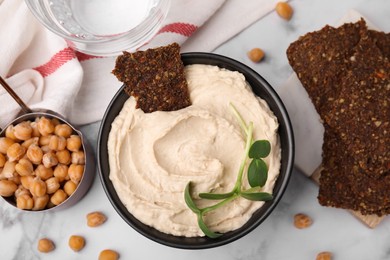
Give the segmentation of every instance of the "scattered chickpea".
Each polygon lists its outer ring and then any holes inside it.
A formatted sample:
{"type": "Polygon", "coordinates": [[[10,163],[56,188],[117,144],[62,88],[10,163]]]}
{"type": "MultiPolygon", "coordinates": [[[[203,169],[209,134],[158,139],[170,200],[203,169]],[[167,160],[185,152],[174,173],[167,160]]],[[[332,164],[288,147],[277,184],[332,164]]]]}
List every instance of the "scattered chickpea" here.
{"type": "Polygon", "coordinates": [[[20,159],[18,162],[15,166],[15,171],[21,176],[25,176],[32,175],[34,170],[33,165],[28,159],[24,158],[20,159]]]}
{"type": "Polygon", "coordinates": [[[45,181],[46,180],[50,178],[54,175],[54,172],[52,168],[48,168],[46,167],[42,164],[39,164],[35,170],[35,175],[41,179],[45,181]]]}
{"type": "Polygon", "coordinates": [[[33,144],[29,146],[26,153],[29,160],[34,164],[40,164],[42,160],[43,155],[43,151],[42,150],[38,145],[33,144]]]}
{"type": "Polygon", "coordinates": [[[39,251],[43,253],[47,253],[53,251],[55,248],[55,246],[52,240],[45,238],[38,240],[38,247],[37,247],[39,251]]]}
{"type": "Polygon", "coordinates": [[[58,189],[51,197],[50,200],[54,205],[58,205],[62,203],[64,201],[65,201],[68,196],[67,195],[62,189],[58,189]]]}
{"type": "Polygon", "coordinates": [[[261,61],[264,57],[264,55],[265,55],[263,50],[259,48],[254,48],[250,50],[247,54],[249,59],[252,61],[257,63],[261,61]]]}
{"type": "Polygon", "coordinates": [[[104,249],[106,250],[101,251],[99,255],[99,260],[115,260],[119,259],[119,254],[115,251],[108,249],[104,249]]]}
{"type": "Polygon", "coordinates": [[[83,249],[85,245],[85,241],[84,237],[75,235],[72,235],[69,239],[69,243],[68,241],[69,246],[73,251],[77,252],[83,249]]]}
{"type": "Polygon", "coordinates": [[[37,210],[41,210],[45,209],[47,204],[48,204],[49,200],[49,195],[47,194],[44,195],[39,197],[34,196],[33,199],[34,205],[32,209],[32,210],[37,211],[37,210]]]}
{"type": "Polygon", "coordinates": [[[25,194],[18,196],[16,199],[16,204],[17,208],[22,209],[31,210],[33,207],[34,202],[31,196],[27,194],[25,194]]]}
{"type": "Polygon", "coordinates": [[[49,153],[44,154],[42,160],[43,165],[47,168],[50,168],[57,165],[58,164],[58,160],[56,156],[53,152],[49,152],[49,153]]]}
{"type": "Polygon", "coordinates": [[[87,214],[87,225],[90,227],[96,227],[102,225],[107,219],[105,215],[103,213],[99,212],[92,212],[87,214]]]}
{"type": "Polygon", "coordinates": [[[83,176],[84,170],[84,165],[80,165],[72,164],[69,166],[68,173],[70,180],[77,184],[80,182],[83,176]]]}
{"type": "Polygon", "coordinates": [[[53,172],[53,174],[58,180],[60,182],[64,181],[69,179],[68,172],[68,166],[62,164],[58,164],[55,168],[53,172]]]}
{"type": "Polygon", "coordinates": [[[15,143],[15,141],[10,138],[6,137],[0,137],[0,153],[7,154],[7,151],[9,147],[15,143]]]}
{"type": "Polygon", "coordinates": [[[299,213],[294,216],[294,223],[295,227],[299,229],[303,229],[309,227],[312,223],[312,219],[308,216],[304,214],[300,213],[299,213]]]}
{"type": "Polygon", "coordinates": [[[66,165],[68,165],[70,164],[72,160],[71,155],[69,151],[65,149],[66,150],[57,151],[56,154],[57,158],[59,163],[66,165]]]}
{"type": "Polygon", "coordinates": [[[276,6],[276,11],[279,16],[283,18],[283,19],[290,20],[293,14],[293,10],[291,6],[286,2],[278,2],[276,6]]]}
{"type": "Polygon", "coordinates": [[[14,126],[13,131],[14,136],[18,139],[23,141],[27,140],[31,138],[33,129],[32,128],[29,121],[24,121],[14,126]]]}
{"type": "Polygon", "coordinates": [[[69,151],[76,152],[80,150],[81,146],[81,140],[80,136],[76,135],[71,135],[67,140],[67,148],[69,151]]]}
{"type": "Polygon", "coordinates": [[[63,188],[65,192],[68,196],[71,196],[75,191],[77,187],[77,183],[76,185],[73,181],[69,180],[64,184],[63,188]]]}
{"type": "Polygon", "coordinates": [[[8,160],[12,162],[15,161],[16,161],[22,158],[26,152],[26,148],[21,145],[18,143],[14,143],[8,148],[7,153],[8,160]]]}
{"type": "Polygon", "coordinates": [[[41,117],[38,122],[37,124],[38,128],[39,131],[42,136],[47,136],[52,133],[54,132],[55,127],[50,119],[43,117],[41,117]]]}
{"type": "Polygon", "coordinates": [[[59,136],[67,138],[70,137],[73,131],[71,127],[69,125],[65,124],[60,124],[55,127],[55,134],[59,136]]]}
{"type": "Polygon", "coordinates": [[[57,178],[56,177],[52,177],[50,178],[45,181],[46,185],[46,190],[47,194],[52,194],[56,192],[60,187],[60,183],[59,183],[57,178]]]}
{"type": "Polygon", "coordinates": [[[6,197],[12,196],[17,189],[18,187],[14,182],[6,179],[2,180],[0,180],[0,195],[6,197]]]}
{"type": "Polygon", "coordinates": [[[316,260],[331,260],[332,258],[332,253],[330,252],[321,252],[317,255],[316,260]]]}
{"type": "Polygon", "coordinates": [[[40,197],[45,195],[46,193],[46,183],[43,181],[39,179],[34,179],[30,185],[30,191],[33,196],[40,197]]]}

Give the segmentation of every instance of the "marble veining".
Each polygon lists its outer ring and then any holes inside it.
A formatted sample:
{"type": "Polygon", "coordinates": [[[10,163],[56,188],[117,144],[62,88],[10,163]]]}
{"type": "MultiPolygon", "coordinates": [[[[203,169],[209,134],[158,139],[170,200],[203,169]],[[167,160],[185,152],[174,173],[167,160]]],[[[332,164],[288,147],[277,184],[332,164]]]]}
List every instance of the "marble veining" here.
{"type": "MultiPolygon", "coordinates": [[[[245,260],[314,259],[319,251],[332,251],[335,259],[376,260],[390,260],[390,221],[388,217],[375,229],[369,229],[344,210],[322,207],[317,203],[318,186],[297,170],[295,169],[285,194],[276,208],[260,226],[240,240],[218,248],[203,250],[182,250],[166,247],[143,237],[124,222],[111,205],[105,194],[97,174],[91,189],[79,203],[70,208],[61,211],[36,214],[18,211],[12,208],[4,201],[0,200],[0,260],[77,259],[97,259],[99,252],[107,247],[119,251],[122,259],[180,259],[193,260],[204,259],[245,260]],[[99,209],[108,216],[107,222],[99,228],[91,229],[86,224],[85,214],[99,209]],[[293,215],[300,212],[306,213],[313,218],[313,226],[300,231],[293,226],[293,215]],[[74,234],[83,235],[86,239],[86,247],[78,254],[68,248],[68,237],[74,234]],[[56,243],[56,250],[49,254],[39,253],[36,248],[38,239],[48,236],[56,243]]],[[[285,51],[290,43],[305,33],[322,28],[326,23],[335,24],[351,9],[357,10],[386,32],[390,32],[390,0],[346,0],[342,1],[332,0],[290,0],[295,12],[291,21],[287,22],[272,13],[255,23],[229,41],[220,46],[215,52],[234,58],[248,65],[258,72],[278,91],[280,86],[288,79],[292,72],[286,58],[285,51]],[[258,64],[251,63],[245,53],[253,47],[262,47],[266,54],[265,60],[258,64]]],[[[83,131],[95,149],[99,122],[83,127],[83,131]]]]}

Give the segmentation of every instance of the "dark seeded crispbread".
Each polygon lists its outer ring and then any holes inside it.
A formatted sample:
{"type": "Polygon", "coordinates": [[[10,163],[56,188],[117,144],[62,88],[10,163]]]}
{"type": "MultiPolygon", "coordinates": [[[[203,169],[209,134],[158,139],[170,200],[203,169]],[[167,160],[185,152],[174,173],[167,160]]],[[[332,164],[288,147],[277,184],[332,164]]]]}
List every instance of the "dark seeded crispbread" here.
{"type": "Polygon", "coordinates": [[[176,42],[169,45],[153,49],[149,49],[145,51],[138,51],[133,53],[125,52],[117,58],[115,67],[112,72],[119,80],[125,84],[125,91],[128,95],[136,97],[137,102],[137,108],[141,109],[146,113],[157,111],[172,111],[181,109],[191,105],[187,83],[184,73],[184,66],[181,60],[180,51],[180,47],[176,42]]]}
{"type": "Polygon", "coordinates": [[[379,216],[390,214],[390,172],[389,150],[390,114],[389,110],[390,74],[389,58],[390,50],[390,38],[388,34],[367,29],[364,21],[362,20],[355,24],[346,24],[338,28],[326,27],[319,31],[305,35],[296,42],[292,43],[287,52],[290,63],[313,102],[323,122],[325,129],[323,148],[323,158],[318,199],[321,205],[344,208],[358,211],[364,214],[375,214],[379,216]]]}
{"type": "Polygon", "coordinates": [[[327,111],[327,106],[338,94],[339,89],[335,86],[344,72],[345,74],[345,64],[351,55],[351,49],[360,41],[360,29],[365,26],[365,22],[362,20],[357,23],[347,23],[338,28],[334,28],[327,25],[321,30],[309,33],[301,37],[296,41],[290,44],[287,50],[287,56],[290,64],[296,73],[298,77],[312,99],[315,107],[318,112],[327,111]]]}

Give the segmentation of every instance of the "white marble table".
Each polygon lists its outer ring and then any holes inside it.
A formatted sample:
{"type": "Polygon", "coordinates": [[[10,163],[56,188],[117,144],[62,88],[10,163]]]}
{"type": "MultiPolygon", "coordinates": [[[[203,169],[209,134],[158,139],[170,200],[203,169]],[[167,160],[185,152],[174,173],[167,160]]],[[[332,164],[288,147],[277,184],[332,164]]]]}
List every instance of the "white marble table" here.
{"type": "MultiPolygon", "coordinates": [[[[76,205],[68,209],[53,213],[35,214],[17,211],[1,200],[0,205],[0,259],[96,259],[100,251],[106,248],[111,248],[120,252],[121,259],[185,259],[189,260],[208,259],[314,259],[319,251],[332,251],[335,259],[390,259],[390,219],[386,218],[375,230],[369,229],[344,210],[321,207],[317,201],[318,187],[310,180],[295,169],[285,195],[274,211],[261,225],[248,235],[235,242],[214,249],[202,250],[181,250],[163,246],[140,235],[124,222],[111,205],[104,192],[97,174],[92,187],[85,197],[76,205]],[[99,210],[108,215],[108,220],[103,226],[93,229],[87,227],[85,217],[86,213],[99,210]],[[303,230],[296,229],[292,223],[293,216],[300,211],[311,216],[314,222],[310,228],[303,230]],[[86,247],[77,254],[71,251],[67,245],[69,236],[74,234],[83,235],[87,241],[86,247]],[[42,237],[50,237],[56,244],[56,250],[49,254],[39,253],[36,248],[37,240],[42,237]]],[[[290,43],[307,32],[322,28],[326,24],[336,24],[350,9],[355,9],[384,31],[390,32],[390,0],[292,0],[291,4],[295,10],[292,20],[287,22],[272,13],[254,24],[219,48],[214,52],[234,58],[250,66],[262,75],[276,90],[292,73],[285,54],[286,49],[290,43]],[[246,52],[253,47],[262,47],[266,53],[266,59],[258,65],[250,62],[246,56],[246,52]]],[[[83,130],[95,149],[99,122],[84,127],[83,130]]]]}

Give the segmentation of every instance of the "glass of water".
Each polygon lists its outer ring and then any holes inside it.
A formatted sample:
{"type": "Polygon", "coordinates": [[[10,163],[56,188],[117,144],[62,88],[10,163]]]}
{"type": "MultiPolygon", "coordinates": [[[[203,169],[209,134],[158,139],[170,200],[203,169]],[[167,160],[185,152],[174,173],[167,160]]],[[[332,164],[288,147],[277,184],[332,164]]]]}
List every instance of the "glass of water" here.
{"type": "Polygon", "coordinates": [[[157,33],[168,12],[171,0],[66,0],[24,0],[37,19],[47,28],[56,34],[64,38],[71,47],[81,52],[93,55],[102,56],[111,56],[120,54],[123,50],[133,51],[147,42],[157,33]]]}

